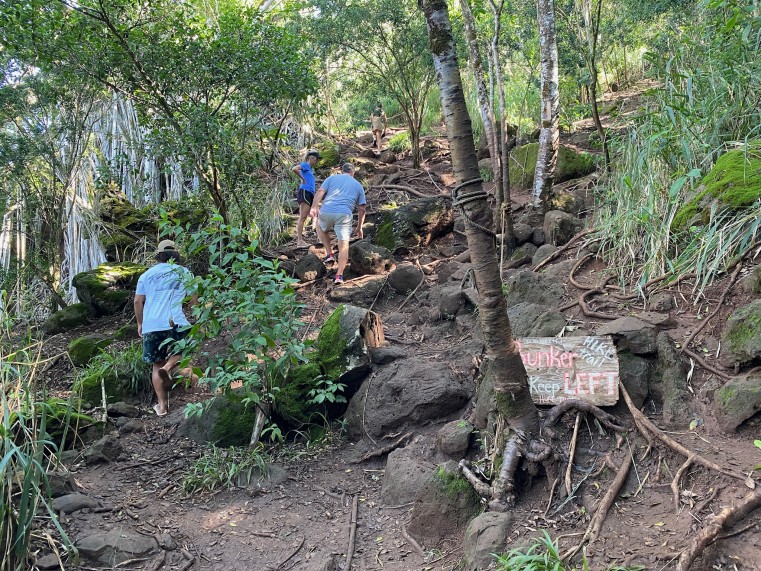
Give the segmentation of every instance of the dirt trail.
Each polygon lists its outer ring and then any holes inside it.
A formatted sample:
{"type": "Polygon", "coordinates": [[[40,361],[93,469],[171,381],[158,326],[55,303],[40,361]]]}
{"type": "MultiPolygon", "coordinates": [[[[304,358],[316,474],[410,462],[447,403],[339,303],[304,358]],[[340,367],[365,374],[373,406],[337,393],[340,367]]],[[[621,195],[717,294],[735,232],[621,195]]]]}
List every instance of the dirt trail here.
{"type": "MultiPolygon", "coordinates": [[[[126,453],[117,462],[93,466],[75,463],[72,470],[83,493],[100,500],[106,509],[80,512],[64,517],[64,525],[73,540],[94,531],[128,528],[150,535],[170,534],[178,546],[167,554],[161,569],[326,571],[343,569],[350,537],[352,497],[358,496],[357,534],[352,568],[361,571],[456,570],[462,555],[459,536],[428,547],[421,556],[404,537],[403,525],[409,520],[411,505],[383,506],[380,495],[385,458],[352,464],[365,450],[332,433],[326,443],[293,443],[276,453],[276,463],[286,471],[281,478],[234,491],[185,495],[178,486],[192,462],[205,450],[174,433],[184,404],[209,395],[174,392],[170,416],[162,420],[148,414],[149,402],[144,402],[143,431],[119,436],[126,453]]],[[[658,446],[644,459],[647,442],[633,435],[620,452],[633,454],[636,463],[622,494],[607,517],[599,541],[586,551],[592,569],[638,564],[649,570],[671,569],[679,552],[706,516],[743,496],[746,490],[741,484],[702,469],[690,469],[683,480],[679,508],[674,507],[671,480],[684,459],[658,446]],[[700,514],[689,510],[705,501],[700,514]]],[[[562,551],[574,545],[586,527],[591,513],[613,475],[607,470],[599,476],[589,476],[578,501],[548,510],[549,483],[539,478],[520,496],[509,545],[520,545],[543,529],[560,538],[562,551]]],[[[692,378],[693,404],[707,421],[697,429],[670,433],[673,438],[721,464],[747,472],[761,462],[761,453],[751,442],[761,434],[761,421],[757,417],[745,425],[736,436],[724,436],[710,422],[704,385],[713,381],[698,368],[692,378]]],[[[441,329],[437,337],[421,340],[424,330],[409,320],[420,304],[413,298],[395,325],[385,328],[412,357],[443,360],[472,382],[472,363],[453,359],[449,348],[468,339],[469,332],[441,329]]],[[[746,520],[737,534],[712,546],[697,569],[740,570],[761,569],[761,513],[746,520]]],[[[396,165],[405,175],[400,184],[410,184],[411,176],[422,193],[434,195],[451,182],[445,141],[439,141],[441,149],[423,166],[426,174],[417,175],[405,160],[396,165]],[[426,172],[439,173],[439,183],[426,172]]],[[[312,320],[311,337],[336,304],[325,301],[330,284],[325,280],[300,292],[307,307],[306,321],[312,320]]],[[[612,435],[601,434],[593,424],[582,425],[578,447],[606,452],[616,445],[612,435]]],[[[454,233],[416,256],[423,263],[450,257],[464,239],[454,233]]],[[[676,311],[676,334],[687,331],[695,319],[695,310],[686,296],[676,311]]],[[[49,372],[53,387],[63,392],[71,368],[63,362],[49,372]]],[[[373,309],[385,317],[396,312],[404,300],[399,296],[381,299],[373,309]]],[[[580,125],[580,130],[566,138],[571,143],[587,149],[589,125],[580,125]]],[[[594,323],[575,308],[568,312],[569,323],[579,326],[594,323]]],[[[602,268],[590,263],[576,278],[594,281],[602,268]]],[[[54,338],[47,351],[53,353],[82,330],[54,338]]],[[[368,193],[372,212],[389,196],[382,191],[368,193]]],[[[153,558],[128,566],[133,569],[155,569],[153,558]]],[[[707,300],[718,299],[721,283],[708,290],[707,300]]],[[[566,283],[567,299],[574,300],[581,292],[566,283]]],[[[571,417],[560,424],[570,434],[574,422],[571,417]]],[[[722,321],[719,317],[703,335],[709,335],[722,321]]],[[[576,256],[575,247],[556,263],[576,256]]],[[[111,568],[84,563],[80,569],[111,568]]],[[[527,197],[515,196],[517,210],[527,197]]],[[[678,288],[673,292],[676,298],[689,292],[678,288]]],[[[594,458],[588,457],[589,463],[578,468],[588,471],[594,458]]],[[[107,329],[114,324],[103,321],[96,325],[107,329]]],[[[357,154],[367,146],[358,145],[351,153],[357,154]]],[[[577,470],[575,483],[586,478],[577,470]]],[[[276,253],[292,256],[290,248],[276,253]]],[[[632,94],[621,94],[625,102],[632,94]]],[[[426,278],[434,284],[435,275],[426,278]]]]}

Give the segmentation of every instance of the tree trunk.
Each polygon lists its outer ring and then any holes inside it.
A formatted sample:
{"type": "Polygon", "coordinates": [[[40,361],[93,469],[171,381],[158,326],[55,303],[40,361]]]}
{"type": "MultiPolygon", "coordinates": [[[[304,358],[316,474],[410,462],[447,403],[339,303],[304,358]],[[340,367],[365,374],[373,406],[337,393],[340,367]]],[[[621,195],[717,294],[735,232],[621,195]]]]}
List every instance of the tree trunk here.
{"type": "Polygon", "coordinates": [[[497,200],[497,207],[496,212],[501,212],[503,194],[502,189],[502,174],[500,160],[499,140],[496,130],[496,122],[493,110],[492,100],[490,98],[484,75],[483,64],[477,38],[475,21],[468,0],[460,0],[461,7],[468,46],[469,58],[477,90],[479,108],[484,128],[484,133],[487,139],[495,185],[495,196],[497,200]]]}
{"type": "Polygon", "coordinates": [[[600,119],[597,101],[597,85],[598,73],[596,61],[597,55],[598,37],[601,21],[601,10],[603,0],[597,0],[593,17],[591,0],[582,0],[581,4],[582,8],[583,27],[580,35],[586,39],[588,50],[586,58],[590,77],[589,85],[587,89],[590,101],[593,119],[595,125],[602,144],[605,166],[606,170],[610,170],[610,157],[609,148],[604,129],[600,119]]]}
{"type": "Polygon", "coordinates": [[[541,204],[543,212],[547,212],[548,202],[551,195],[559,148],[559,124],[558,55],[554,0],[537,0],[537,11],[539,26],[540,58],[541,62],[541,125],[533,191],[533,200],[535,207],[541,204]]]}
{"type": "Polygon", "coordinates": [[[531,399],[526,371],[512,336],[499,271],[492,227],[493,219],[480,179],[471,124],[465,101],[446,0],[417,0],[426,17],[431,49],[438,78],[451,152],[454,175],[459,187],[453,191],[454,205],[459,206],[466,221],[466,234],[478,293],[479,311],[486,349],[486,374],[493,379],[498,409],[512,428],[538,435],[539,419],[536,407],[531,399]]]}

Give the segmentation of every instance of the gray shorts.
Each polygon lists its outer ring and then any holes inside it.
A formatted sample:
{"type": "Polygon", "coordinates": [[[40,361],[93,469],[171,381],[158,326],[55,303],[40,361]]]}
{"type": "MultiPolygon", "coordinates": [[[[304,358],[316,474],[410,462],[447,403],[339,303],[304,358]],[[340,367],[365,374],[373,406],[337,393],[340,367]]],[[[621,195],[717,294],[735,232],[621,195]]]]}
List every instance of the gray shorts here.
{"type": "Polygon", "coordinates": [[[325,232],[332,230],[334,230],[337,238],[340,241],[349,241],[351,236],[352,222],[353,218],[351,214],[335,213],[327,213],[319,212],[319,220],[320,228],[325,232]]]}

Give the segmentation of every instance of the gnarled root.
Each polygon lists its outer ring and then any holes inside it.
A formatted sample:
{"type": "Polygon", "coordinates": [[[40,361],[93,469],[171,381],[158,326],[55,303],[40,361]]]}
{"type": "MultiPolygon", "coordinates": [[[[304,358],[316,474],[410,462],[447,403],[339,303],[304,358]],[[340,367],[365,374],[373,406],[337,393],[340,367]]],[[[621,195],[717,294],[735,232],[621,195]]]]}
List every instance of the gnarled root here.
{"type": "Polygon", "coordinates": [[[677,571],[688,571],[694,561],[703,551],[709,545],[715,540],[724,529],[732,527],[756,509],[761,506],[761,489],[747,494],[737,506],[725,508],[714,517],[710,521],[706,526],[692,541],[687,549],[681,554],[677,566],[677,571]]]}
{"type": "Polygon", "coordinates": [[[543,428],[554,426],[565,413],[574,410],[589,413],[596,417],[601,424],[616,432],[625,432],[628,428],[627,423],[616,417],[604,411],[598,407],[588,402],[575,399],[568,399],[553,407],[549,412],[543,422],[543,428]]]}
{"type": "Polygon", "coordinates": [[[498,476],[492,485],[492,500],[489,504],[491,511],[505,511],[514,505],[515,501],[514,488],[515,490],[515,477],[521,456],[526,454],[528,447],[528,436],[525,432],[518,430],[512,430],[504,449],[503,458],[503,462],[498,476]]]}

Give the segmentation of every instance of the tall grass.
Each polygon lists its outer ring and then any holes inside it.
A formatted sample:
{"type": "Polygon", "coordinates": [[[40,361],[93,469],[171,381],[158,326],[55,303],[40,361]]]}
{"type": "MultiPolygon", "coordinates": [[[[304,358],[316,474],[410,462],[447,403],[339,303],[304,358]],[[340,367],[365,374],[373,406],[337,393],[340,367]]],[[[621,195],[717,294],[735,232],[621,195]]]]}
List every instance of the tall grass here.
{"type": "MultiPolygon", "coordinates": [[[[22,571],[30,568],[28,561],[30,542],[35,534],[52,542],[51,532],[58,535],[65,549],[75,555],[76,552],[61,526],[48,500],[47,472],[56,465],[55,453],[58,447],[49,435],[49,412],[52,405],[39,398],[37,382],[37,374],[42,363],[39,345],[10,351],[0,343],[0,382],[2,386],[0,418],[0,509],[0,539],[5,548],[0,556],[0,571],[22,571]]],[[[66,440],[65,429],[60,440],[66,440]]]]}
{"type": "Polygon", "coordinates": [[[729,149],[747,147],[748,142],[761,135],[761,52],[761,18],[755,15],[752,0],[705,0],[696,7],[692,29],[679,31],[679,36],[670,40],[671,51],[665,55],[648,54],[660,85],[648,94],[647,106],[628,135],[617,143],[619,150],[614,173],[600,189],[597,225],[602,240],[602,249],[610,264],[618,270],[622,283],[643,283],[656,276],[697,272],[699,291],[726,267],[727,262],[758,237],[761,203],[736,214],[715,209],[706,224],[672,233],[671,224],[677,212],[691,197],[718,157],[729,149]]]}

